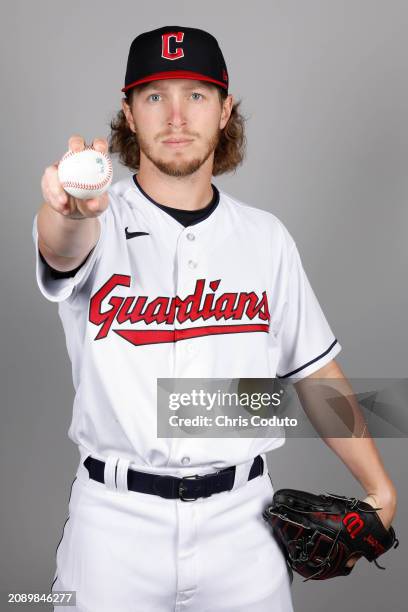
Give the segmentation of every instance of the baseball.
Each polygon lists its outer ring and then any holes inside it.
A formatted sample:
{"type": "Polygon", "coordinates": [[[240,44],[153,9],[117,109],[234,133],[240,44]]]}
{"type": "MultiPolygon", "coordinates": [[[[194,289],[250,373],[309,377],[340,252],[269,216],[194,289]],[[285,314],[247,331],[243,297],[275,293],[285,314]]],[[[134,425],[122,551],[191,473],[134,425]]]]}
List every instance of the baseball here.
{"type": "Polygon", "coordinates": [[[68,151],[61,159],[58,166],[58,173],[59,179],[65,191],[74,197],[81,199],[89,199],[100,196],[107,190],[112,181],[112,163],[109,157],[104,153],[97,151],[90,146],[86,146],[84,150],[78,152],[68,151]]]}

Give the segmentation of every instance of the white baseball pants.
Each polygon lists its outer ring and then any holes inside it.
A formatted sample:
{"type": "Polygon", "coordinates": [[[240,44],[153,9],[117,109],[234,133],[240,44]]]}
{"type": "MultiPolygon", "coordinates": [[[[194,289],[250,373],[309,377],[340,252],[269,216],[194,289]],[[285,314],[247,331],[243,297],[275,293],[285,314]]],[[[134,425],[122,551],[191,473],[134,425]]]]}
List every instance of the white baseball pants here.
{"type": "Polygon", "coordinates": [[[69,515],[57,550],[56,569],[52,591],[76,590],[76,607],[67,607],[66,611],[94,612],[293,612],[291,585],[284,557],[262,515],[262,509],[272,500],[273,490],[265,459],[264,474],[247,482],[247,476],[252,461],[238,467],[234,489],[190,502],[164,499],[158,496],[129,491],[122,486],[122,490],[114,489],[112,483],[103,484],[89,478],[86,468],[80,462],[72,488],[69,504],[69,515]]]}

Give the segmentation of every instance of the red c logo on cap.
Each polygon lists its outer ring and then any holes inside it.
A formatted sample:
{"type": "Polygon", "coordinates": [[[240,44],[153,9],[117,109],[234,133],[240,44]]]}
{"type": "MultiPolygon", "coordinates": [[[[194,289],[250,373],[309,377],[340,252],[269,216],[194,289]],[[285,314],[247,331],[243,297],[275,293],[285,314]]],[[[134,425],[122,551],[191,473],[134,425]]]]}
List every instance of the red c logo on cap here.
{"type": "Polygon", "coordinates": [[[184,52],[182,48],[178,47],[174,53],[170,53],[170,39],[174,37],[177,43],[182,43],[184,36],[184,32],[174,32],[172,33],[166,33],[162,35],[162,57],[166,59],[173,60],[179,59],[184,56],[184,52]]]}

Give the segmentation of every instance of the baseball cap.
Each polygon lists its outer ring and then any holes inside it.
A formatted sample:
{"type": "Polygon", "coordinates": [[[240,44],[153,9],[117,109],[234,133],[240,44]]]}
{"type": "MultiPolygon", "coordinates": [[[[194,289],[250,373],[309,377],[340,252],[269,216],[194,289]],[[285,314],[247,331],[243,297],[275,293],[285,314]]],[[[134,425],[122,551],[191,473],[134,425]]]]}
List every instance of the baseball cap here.
{"type": "Polygon", "coordinates": [[[125,92],[137,85],[151,81],[166,79],[190,79],[206,81],[214,84],[222,88],[228,93],[229,78],[225,60],[215,37],[202,29],[178,26],[165,26],[140,34],[132,41],[129,52],[124,86],[120,91],[125,92]]]}

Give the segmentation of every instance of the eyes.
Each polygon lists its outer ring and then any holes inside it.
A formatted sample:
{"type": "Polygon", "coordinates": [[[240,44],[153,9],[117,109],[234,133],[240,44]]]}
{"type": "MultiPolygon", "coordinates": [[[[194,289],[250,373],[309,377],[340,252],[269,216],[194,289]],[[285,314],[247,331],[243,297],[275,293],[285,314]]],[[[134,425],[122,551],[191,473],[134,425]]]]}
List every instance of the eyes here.
{"type": "MultiPolygon", "coordinates": [[[[154,94],[150,94],[147,99],[150,101],[154,102],[158,100],[159,99],[161,94],[155,93],[154,94]]],[[[194,100],[199,100],[202,98],[204,98],[203,94],[196,92],[192,92],[191,95],[192,96],[194,100]]]]}

